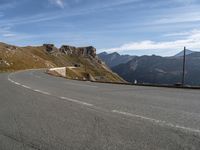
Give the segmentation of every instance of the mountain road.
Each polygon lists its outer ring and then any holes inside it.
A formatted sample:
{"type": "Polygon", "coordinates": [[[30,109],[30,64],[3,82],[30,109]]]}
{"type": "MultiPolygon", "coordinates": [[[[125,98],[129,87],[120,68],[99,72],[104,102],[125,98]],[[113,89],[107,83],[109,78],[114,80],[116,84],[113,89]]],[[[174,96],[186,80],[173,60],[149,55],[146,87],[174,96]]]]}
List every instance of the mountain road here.
{"type": "Polygon", "coordinates": [[[0,73],[0,149],[5,150],[69,150],[169,150],[198,150],[200,147],[200,90],[166,88],[120,85],[70,80],[49,75],[42,70],[28,70],[11,73],[0,73]]]}

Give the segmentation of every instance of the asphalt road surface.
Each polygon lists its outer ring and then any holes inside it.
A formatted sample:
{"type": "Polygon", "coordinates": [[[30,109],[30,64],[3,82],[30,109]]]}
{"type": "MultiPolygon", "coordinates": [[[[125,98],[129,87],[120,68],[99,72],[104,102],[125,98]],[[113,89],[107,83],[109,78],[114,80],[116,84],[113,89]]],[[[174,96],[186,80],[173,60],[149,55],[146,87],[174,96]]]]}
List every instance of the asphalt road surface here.
{"type": "Polygon", "coordinates": [[[46,74],[41,70],[30,70],[10,74],[6,73],[0,74],[0,150],[81,150],[200,150],[200,90],[178,89],[134,86],[105,84],[67,80],[63,78],[54,77],[46,74]]]}

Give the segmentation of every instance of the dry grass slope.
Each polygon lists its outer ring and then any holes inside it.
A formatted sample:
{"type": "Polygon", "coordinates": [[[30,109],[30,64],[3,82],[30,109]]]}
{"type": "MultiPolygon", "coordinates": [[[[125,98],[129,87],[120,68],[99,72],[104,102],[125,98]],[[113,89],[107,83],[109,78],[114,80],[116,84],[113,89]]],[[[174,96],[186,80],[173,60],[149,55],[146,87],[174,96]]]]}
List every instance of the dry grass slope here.
{"type": "Polygon", "coordinates": [[[63,53],[58,53],[52,54],[47,52],[45,48],[46,47],[41,46],[35,47],[27,46],[29,47],[20,47],[9,45],[4,43],[0,43],[0,72],[4,72],[22,70],[28,69],[45,68],[74,66],[74,64],[79,64],[80,66],[79,68],[75,70],[71,70],[71,69],[67,71],[67,77],[72,79],[76,76],[77,77],[82,78],[86,76],[86,74],[90,74],[91,76],[99,78],[100,81],[109,82],[124,82],[124,80],[117,75],[115,74],[111,71],[105,66],[94,59],[87,57],[89,58],[74,56],[70,56],[63,53]],[[85,70],[85,65],[86,67],[86,73],[85,70]]]}

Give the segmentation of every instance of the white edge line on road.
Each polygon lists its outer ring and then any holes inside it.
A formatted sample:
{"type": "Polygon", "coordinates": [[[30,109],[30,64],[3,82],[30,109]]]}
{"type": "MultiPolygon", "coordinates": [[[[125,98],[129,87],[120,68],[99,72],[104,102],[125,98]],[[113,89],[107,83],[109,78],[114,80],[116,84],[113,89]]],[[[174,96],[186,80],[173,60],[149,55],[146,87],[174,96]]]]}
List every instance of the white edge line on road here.
{"type": "MultiPolygon", "coordinates": [[[[52,95],[50,93],[36,89],[32,89],[31,87],[24,85],[14,81],[9,77],[11,76],[8,76],[8,80],[13,83],[15,84],[23,87],[34,91],[37,92],[41,93],[45,95],[52,95]]],[[[65,97],[58,97],[58,98],[72,102],[84,105],[92,107],[90,106],[95,106],[92,104],[88,103],[73,99],[65,97]]]]}
{"type": "Polygon", "coordinates": [[[167,126],[173,128],[179,129],[191,132],[200,134],[200,130],[186,127],[178,125],[176,125],[171,123],[165,122],[167,121],[158,120],[151,118],[150,118],[143,116],[138,115],[126,112],[116,110],[112,110],[113,113],[115,113],[127,116],[138,118],[140,119],[149,121],[157,124],[161,126],[167,126]]]}
{"type": "Polygon", "coordinates": [[[20,85],[23,87],[28,89],[32,89],[30,87],[25,85],[20,85]]]}
{"type": "Polygon", "coordinates": [[[84,105],[89,106],[93,106],[93,104],[88,103],[77,100],[65,97],[60,97],[60,99],[66,100],[72,102],[73,102],[84,105]]]}
{"type": "Polygon", "coordinates": [[[21,86],[27,89],[33,90],[33,91],[41,93],[47,95],[52,95],[50,93],[43,91],[35,89],[33,89],[30,87],[19,83],[14,81],[9,77],[11,76],[8,76],[8,80],[13,83],[17,85],[21,86]]]}
{"type": "Polygon", "coordinates": [[[35,89],[33,90],[36,92],[37,92],[47,95],[52,95],[50,93],[43,91],[35,89]]]}
{"type": "Polygon", "coordinates": [[[17,85],[21,85],[21,84],[17,82],[13,82],[17,85]]]}

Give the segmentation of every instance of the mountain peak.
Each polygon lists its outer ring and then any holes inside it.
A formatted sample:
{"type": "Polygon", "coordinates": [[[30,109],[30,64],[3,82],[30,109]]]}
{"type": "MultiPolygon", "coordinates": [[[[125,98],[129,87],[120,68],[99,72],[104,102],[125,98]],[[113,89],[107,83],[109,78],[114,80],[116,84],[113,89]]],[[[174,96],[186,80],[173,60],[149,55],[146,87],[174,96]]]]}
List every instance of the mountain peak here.
{"type": "Polygon", "coordinates": [[[108,53],[104,51],[104,52],[99,53],[98,55],[103,55],[101,56],[108,55],[108,53]]]}
{"type": "Polygon", "coordinates": [[[115,52],[114,52],[109,55],[121,55],[119,53],[115,52]]]}
{"type": "Polygon", "coordinates": [[[106,53],[102,53],[98,54],[99,58],[107,64],[105,65],[107,65],[111,68],[118,65],[122,63],[126,63],[132,59],[134,58],[134,56],[126,55],[120,55],[119,53],[115,52],[109,54],[105,52],[106,53]]]}
{"type": "MultiPolygon", "coordinates": [[[[184,50],[180,52],[173,57],[183,57],[184,55],[184,50]]],[[[195,53],[195,51],[189,50],[187,49],[186,51],[186,55],[190,55],[189,54],[195,53]]]]}

